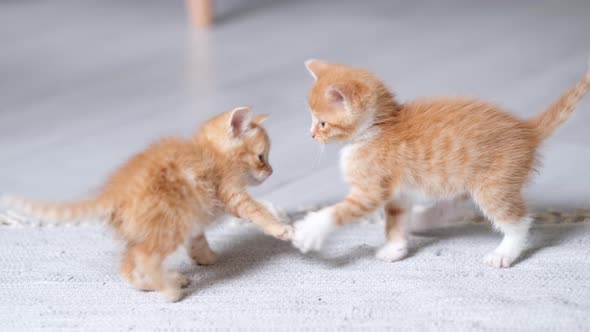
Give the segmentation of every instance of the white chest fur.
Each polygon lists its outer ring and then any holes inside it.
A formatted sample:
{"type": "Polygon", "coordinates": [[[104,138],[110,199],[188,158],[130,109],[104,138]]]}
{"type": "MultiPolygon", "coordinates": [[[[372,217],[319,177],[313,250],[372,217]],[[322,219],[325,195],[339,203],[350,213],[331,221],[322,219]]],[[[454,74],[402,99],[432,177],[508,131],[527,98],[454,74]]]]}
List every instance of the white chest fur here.
{"type": "Polygon", "coordinates": [[[355,168],[355,164],[359,162],[355,159],[358,159],[358,154],[366,144],[366,142],[356,142],[354,143],[350,143],[343,147],[340,152],[340,169],[345,181],[350,182],[351,171],[355,168]]]}
{"type": "MultiPolygon", "coordinates": [[[[345,180],[349,183],[349,175],[351,170],[358,168],[359,156],[376,135],[378,131],[374,130],[369,130],[355,139],[345,145],[340,151],[340,168],[345,180]]],[[[367,158],[369,157],[366,152],[363,157],[367,158]]]]}
{"type": "Polygon", "coordinates": [[[353,144],[348,144],[343,147],[340,152],[340,168],[342,172],[346,172],[347,168],[347,167],[352,161],[357,150],[359,149],[360,145],[359,143],[351,143],[353,144]]]}

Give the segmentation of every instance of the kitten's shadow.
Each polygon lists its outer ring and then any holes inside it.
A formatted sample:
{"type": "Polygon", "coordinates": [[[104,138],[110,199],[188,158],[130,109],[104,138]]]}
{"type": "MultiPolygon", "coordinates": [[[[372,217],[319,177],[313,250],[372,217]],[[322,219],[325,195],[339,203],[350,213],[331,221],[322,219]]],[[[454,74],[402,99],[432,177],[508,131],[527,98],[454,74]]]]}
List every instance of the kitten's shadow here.
{"type": "Polygon", "coordinates": [[[221,248],[217,248],[212,244],[213,250],[220,254],[220,260],[213,265],[209,266],[193,266],[181,269],[191,280],[191,284],[187,288],[187,297],[189,297],[205,288],[212,287],[219,283],[226,282],[231,279],[240,278],[257,271],[268,264],[276,264],[277,256],[283,256],[296,251],[289,242],[284,242],[258,232],[249,231],[242,234],[234,234],[231,236],[224,236],[221,242],[228,241],[221,248]]]}
{"type": "MultiPolygon", "coordinates": [[[[367,245],[357,245],[359,246],[352,247],[345,252],[337,255],[329,254],[327,252],[328,250],[317,252],[316,251],[305,254],[301,254],[303,259],[324,265],[330,268],[340,268],[354,263],[362,259],[374,256],[376,250],[373,246],[367,245]]],[[[324,247],[330,248],[329,243],[324,247]]]]}
{"type": "Polygon", "coordinates": [[[529,248],[525,250],[518,261],[528,259],[538,252],[544,249],[557,246],[567,242],[571,235],[579,231],[578,225],[540,225],[532,228],[531,233],[531,238],[529,248]]]}
{"type": "MultiPolygon", "coordinates": [[[[429,247],[437,243],[454,238],[488,238],[491,236],[497,237],[497,243],[489,249],[491,251],[499,244],[502,238],[501,234],[493,231],[491,227],[488,223],[474,225],[460,225],[426,231],[413,233],[413,241],[408,257],[410,257],[420,251],[425,250],[429,247]]],[[[529,238],[528,246],[519,258],[514,264],[517,264],[532,257],[538,252],[546,248],[556,246],[566,241],[571,235],[577,231],[575,226],[536,225],[531,228],[529,238]],[[550,228],[550,232],[545,230],[550,228]]]]}
{"type": "Polygon", "coordinates": [[[313,252],[304,255],[289,242],[281,241],[256,231],[246,231],[230,236],[225,236],[219,242],[224,245],[219,249],[212,245],[213,249],[221,255],[220,260],[211,266],[183,265],[179,270],[184,273],[192,280],[187,289],[187,298],[205,288],[212,287],[219,283],[224,283],[231,279],[241,278],[254,273],[269,264],[284,264],[285,260],[280,259],[281,256],[289,256],[289,259],[299,259],[311,261],[333,268],[338,268],[352,263],[365,257],[374,255],[374,250],[371,246],[363,245],[348,249],[346,253],[334,256],[319,252],[313,252]]]}
{"type": "MultiPolygon", "coordinates": [[[[245,231],[227,236],[223,236],[223,240],[219,240],[223,245],[220,249],[214,248],[221,256],[220,261],[211,266],[194,266],[182,268],[183,272],[189,276],[192,282],[187,289],[187,298],[206,288],[254,273],[268,264],[282,264],[280,256],[289,256],[289,259],[301,259],[324,265],[328,268],[338,268],[354,263],[359,260],[374,256],[376,248],[369,245],[361,245],[348,248],[342,253],[336,255],[325,252],[315,252],[303,255],[289,242],[284,242],[254,231],[245,231]]],[[[458,225],[451,227],[413,233],[410,250],[407,259],[435,244],[449,239],[466,237],[471,238],[488,238],[494,235],[500,241],[500,234],[494,234],[491,228],[487,225],[458,225]]],[[[577,231],[576,227],[552,226],[534,226],[531,231],[529,247],[517,262],[528,259],[542,249],[558,245],[566,240],[577,231]],[[545,229],[549,227],[550,231],[545,229]]],[[[330,247],[329,242],[325,247],[330,247]]]]}

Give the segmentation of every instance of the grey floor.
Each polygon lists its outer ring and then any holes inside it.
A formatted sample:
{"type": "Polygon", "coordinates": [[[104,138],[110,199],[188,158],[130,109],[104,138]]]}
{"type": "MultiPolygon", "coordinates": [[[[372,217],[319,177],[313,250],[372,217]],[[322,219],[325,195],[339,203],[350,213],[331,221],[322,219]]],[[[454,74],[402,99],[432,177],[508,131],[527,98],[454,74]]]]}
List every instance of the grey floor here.
{"type": "MultiPolygon", "coordinates": [[[[540,112],[584,73],[590,52],[590,4],[587,0],[498,2],[446,1],[393,2],[389,1],[220,1],[218,25],[208,34],[189,30],[181,1],[5,1],[0,3],[0,191],[18,193],[41,198],[71,198],[93,191],[117,165],[161,135],[189,135],[197,125],[212,115],[239,105],[253,105],[256,111],[272,114],[266,125],[274,142],[270,158],[276,171],[269,181],[253,193],[287,208],[339,199],[345,192],[337,165],[337,147],[328,148],[320,160],[318,146],[308,136],[310,118],[305,96],[312,82],[302,63],[311,57],[365,66],[381,74],[403,101],[418,96],[451,94],[474,95],[498,102],[524,118],[540,112]]],[[[543,148],[544,166],[527,192],[532,205],[578,207],[586,205],[590,198],[590,179],[586,176],[590,159],[590,135],[586,134],[590,119],[590,103],[585,101],[574,116],[543,148]]]]}
{"type": "MultiPolygon", "coordinates": [[[[586,0],[558,1],[263,1],[217,0],[219,21],[211,32],[192,31],[187,25],[182,1],[0,1],[0,191],[48,199],[75,198],[95,190],[115,167],[156,138],[165,135],[189,135],[198,124],[217,113],[241,105],[253,105],[256,111],[272,114],[266,125],[273,141],[271,160],[276,172],[267,183],[253,191],[255,195],[288,209],[338,199],[346,193],[338,171],[337,147],[328,147],[320,159],[319,146],[309,138],[309,112],[305,97],[312,82],[302,63],[306,58],[317,58],[364,66],[379,73],[403,101],[419,96],[454,94],[478,96],[495,101],[524,118],[540,112],[585,72],[590,51],[590,2],[586,0]]],[[[590,135],[586,135],[590,121],[590,101],[583,102],[571,120],[543,147],[543,168],[527,190],[528,201],[535,207],[588,207],[590,199],[590,135]]],[[[11,245],[20,247],[18,233],[11,245]]],[[[362,310],[350,315],[370,315],[362,310]]],[[[586,278],[581,285],[588,289],[586,278]]]]}

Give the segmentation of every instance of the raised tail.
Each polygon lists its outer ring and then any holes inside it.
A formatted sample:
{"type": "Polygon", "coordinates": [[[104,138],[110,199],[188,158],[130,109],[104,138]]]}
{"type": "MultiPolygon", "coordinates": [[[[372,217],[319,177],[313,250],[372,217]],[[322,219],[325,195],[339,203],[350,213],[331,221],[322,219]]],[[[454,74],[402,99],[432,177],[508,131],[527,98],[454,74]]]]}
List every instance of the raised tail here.
{"type": "Polygon", "coordinates": [[[529,120],[531,124],[537,131],[541,141],[549,137],[561,124],[567,120],[577,105],[590,89],[590,60],[589,63],[589,67],[584,77],[569,89],[544,112],[529,120]]]}
{"type": "Polygon", "coordinates": [[[113,211],[113,204],[106,199],[102,197],[74,202],[53,203],[34,201],[19,197],[6,195],[0,198],[0,206],[16,210],[36,219],[44,221],[63,222],[80,220],[85,218],[106,217],[113,211]]]}

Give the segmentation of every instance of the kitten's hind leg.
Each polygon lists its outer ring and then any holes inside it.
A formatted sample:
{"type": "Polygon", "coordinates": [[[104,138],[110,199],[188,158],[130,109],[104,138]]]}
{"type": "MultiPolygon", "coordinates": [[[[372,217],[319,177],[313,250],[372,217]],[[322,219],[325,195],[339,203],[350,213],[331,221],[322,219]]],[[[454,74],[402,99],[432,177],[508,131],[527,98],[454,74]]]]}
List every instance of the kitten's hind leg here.
{"type": "Polygon", "coordinates": [[[213,251],[210,247],[206,238],[204,234],[201,234],[191,239],[189,246],[188,251],[192,259],[199,265],[211,265],[217,262],[219,258],[219,254],[213,251]]]}
{"type": "Polygon", "coordinates": [[[407,256],[408,250],[407,232],[406,229],[411,212],[410,204],[403,204],[397,201],[387,203],[385,206],[386,226],[386,233],[387,243],[377,251],[376,256],[379,259],[388,262],[392,262],[400,260],[407,256]]]}
{"type": "Polygon", "coordinates": [[[179,272],[175,271],[171,272],[168,272],[168,277],[171,281],[172,283],[176,284],[179,288],[184,288],[188,286],[190,282],[188,278],[183,274],[179,272]]]}
{"type": "Polygon", "coordinates": [[[136,248],[133,244],[128,244],[123,255],[121,267],[121,276],[125,279],[135,288],[140,290],[149,291],[153,291],[154,287],[148,279],[145,273],[137,266],[136,261],[136,248]]]}
{"type": "Polygon", "coordinates": [[[163,262],[166,257],[174,251],[172,248],[166,248],[171,250],[161,250],[165,248],[157,248],[155,251],[153,245],[143,244],[138,247],[136,253],[136,270],[140,269],[143,271],[153,287],[153,289],[160,292],[171,302],[175,302],[181,299],[184,295],[181,288],[187,285],[188,281],[185,276],[177,272],[169,272],[164,269],[163,262]]]}
{"type": "Polygon", "coordinates": [[[503,196],[493,192],[482,192],[476,194],[474,198],[486,216],[491,219],[495,228],[501,231],[504,235],[500,245],[493,251],[484,257],[484,263],[495,268],[506,268],[511,266],[521,254],[526,245],[530,226],[532,222],[532,218],[527,215],[526,206],[519,192],[515,194],[503,196]]]}
{"type": "Polygon", "coordinates": [[[499,268],[506,268],[511,266],[521,254],[527,243],[528,232],[532,221],[532,217],[525,216],[516,221],[507,222],[503,221],[494,221],[494,226],[501,230],[504,236],[499,246],[495,250],[484,257],[484,263],[492,267],[499,268]]]}

